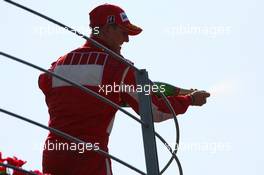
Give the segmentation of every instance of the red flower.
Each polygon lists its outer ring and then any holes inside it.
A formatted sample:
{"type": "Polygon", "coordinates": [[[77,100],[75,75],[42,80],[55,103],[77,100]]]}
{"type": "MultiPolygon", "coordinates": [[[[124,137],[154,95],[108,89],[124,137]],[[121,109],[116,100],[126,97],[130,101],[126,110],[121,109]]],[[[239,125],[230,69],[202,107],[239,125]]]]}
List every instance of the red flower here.
{"type": "MultiPolygon", "coordinates": [[[[0,175],[2,173],[6,173],[6,167],[4,167],[0,166],[0,175]]],[[[6,160],[2,159],[2,153],[0,151],[0,163],[2,163],[6,160]]]]}
{"type": "MultiPolygon", "coordinates": [[[[22,160],[21,160],[14,156],[13,158],[9,157],[8,157],[5,159],[2,158],[2,155],[0,151],[0,162],[3,163],[5,161],[7,161],[8,164],[15,166],[19,168],[20,168],[27,162],[22,160]]],[[[13,174],[14,175],[28,175],[25,173],[23,173],[19,171],[15,171],[14,169],[13,174]]],[[[37,170],[33,171],[32,172],[38,175],[52,175],[50,174],[44,174],[37,170]]],[[[4,167],[1,167],[0,165],[0,174],[2,173],[6,173],[6,169],[8,168],[4,167]]]]}
{"type": "MultiPolygon", "coordinates": [[[[26,161],[21,160],[14,156],[13,158],[9,157],[8,156],[5,160],[9,163],[8,164],[21,168],[26,162],[26,161]]],[[[14,175],[26,175],[26,174],[19,171],[15,171],[14,169],[13,174],[14,175]]]]}
{"type": "Polygon", "coordinates": [[[21,160],[14,156],[13,158],[8,157],[5,159],[8,163],[9,164],[17,167],[21,167],[27,162],[25,161],[21,160]]]}

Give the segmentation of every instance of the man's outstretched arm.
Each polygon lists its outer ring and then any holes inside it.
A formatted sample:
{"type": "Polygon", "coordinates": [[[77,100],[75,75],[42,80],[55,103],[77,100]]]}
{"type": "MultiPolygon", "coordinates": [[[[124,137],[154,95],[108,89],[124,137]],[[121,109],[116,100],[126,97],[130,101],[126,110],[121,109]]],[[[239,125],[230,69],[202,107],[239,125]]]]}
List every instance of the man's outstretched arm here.
{"type": "MultiPolygon", "coordinates": [[[[191,92],[186,95],[176,95],[167,97],[173,108],[174,109],[176,114],[182,114],[186,112],[186,111],[190,105],[197,106],[201,106],[205,104],[206,102],[206,97],[207,99],[210,95],[210,94],[204,91],[195,91],[191,90],[193,91],[191,92]]],[[[158,98],[157,96],[152,93],[150,93],[152,101],[152,105],[153,117],[154,121],[157,122],[165,121],[165,120],[173,118],[173,116],[170,112],[170,111],[165,102],[162,98],[158,98]]],[[[139,105],[138,94],[135,90],[137,88],[134,88],[134,91],[131,91],[131,89],[125,89],[121,94],[122,101],[126,103],[130,106],[138,113],[139,109],[139,105]]],[[[126,69],[128,70],[124,72],[122,82],[124,86],[130,87],[137,87],[135,77],[135,72],[131,69],[126,69]]]]}

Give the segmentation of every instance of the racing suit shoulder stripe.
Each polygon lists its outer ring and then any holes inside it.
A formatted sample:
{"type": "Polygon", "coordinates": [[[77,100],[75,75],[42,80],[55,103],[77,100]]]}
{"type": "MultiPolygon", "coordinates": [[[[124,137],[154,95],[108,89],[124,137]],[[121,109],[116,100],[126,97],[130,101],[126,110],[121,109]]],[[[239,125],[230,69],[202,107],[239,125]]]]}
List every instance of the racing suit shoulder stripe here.
{"type": "Polygon", "coordinates": [[[89,59],[87,64],[95,64],[96,59],[97,55],[96,53],[92,52],[91,52],[89,56],[89,59]]]}
{"type": "Polygon", "coordinates": [[[69,61],[70,63],[68,64],[72,65],[73,63],[73,61],[75,58],[76,53],[74,52],[73,52],[71,57],[69,61]]]}
{"type": "Polygon", "coordinates": [[[62,65],[69,65],[71,62],[73,55],[73,53],[70,53],[65,56],[67,57],[64,57],[64,61],[63,61],[62,65]]]}
{"type": "Polygon", "coordinates": [[[89,53],[84,53],[82,54],[82,58],[80,59],[79,64],[88,64],[88,60],[89,60],[90,53],[88,52],[89,53]]]}
{"type": "Polygon", "coordinates": [[[96,57],[95,62],[96,65],[99,58],[100,54],[98,53],[96,53],[95,59],[96,57]]]}
{"type": "Polygon", "coordinates": [[[121,83],[124,83],[124,81],[126,77],[129,70],[129,67],[127,67],[124,71],[123,75],[122,76],[121,83]]]}
{"type": "Polygon", "coordinates": [[[96,64],[103,65],[104,65],[107,58],[107,54],[98,54],[98,58],[96,64]]]}
{"type": "Polygon", "coordinates": [[[80,64],[82,60],[84,53],[82,53],[81,52],[80,57],[78,64],[80,64]]]}
{"type": "Polygon", "coordinates": [[[76,65],[79,64],[82,54],[80,53],[75,52],[73,58],[71,62],[72,65],[76,65]]]}

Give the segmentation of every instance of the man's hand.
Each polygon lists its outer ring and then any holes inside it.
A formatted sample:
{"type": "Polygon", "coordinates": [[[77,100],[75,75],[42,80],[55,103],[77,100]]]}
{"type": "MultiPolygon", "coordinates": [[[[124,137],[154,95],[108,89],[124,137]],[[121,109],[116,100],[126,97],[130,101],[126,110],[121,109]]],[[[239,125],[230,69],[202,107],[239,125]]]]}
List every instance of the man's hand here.
{"type": "Polygon", "coordinates": [[[192,100],[192,105],[195,106],[201,106],[205,104],[206,102],[206,100],[210,95],[211,94],[205,91],[195,91],[190,94],[189,95],[191,96],[192,100]]]}

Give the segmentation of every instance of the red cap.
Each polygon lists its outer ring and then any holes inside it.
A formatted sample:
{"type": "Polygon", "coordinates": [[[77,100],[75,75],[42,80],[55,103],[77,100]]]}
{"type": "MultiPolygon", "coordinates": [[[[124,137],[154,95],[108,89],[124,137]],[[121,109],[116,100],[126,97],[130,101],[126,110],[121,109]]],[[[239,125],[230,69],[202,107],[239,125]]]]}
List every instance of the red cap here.
{"type": "Polygon", "coordinates": [[[130,23],[130,22],[124,11],[124,10],[117,6],[109,4],[104,4],[95,8],[89,13],[90,17],[90,27],[95,27],[99,26],[99,27],[103,26],[107,24],[116,24],[120,27],[126,31],[127,31],[128,35],[135,35],[139,34],[142,30],[142,29],[130,23]]]}

